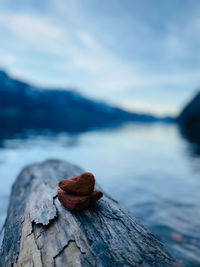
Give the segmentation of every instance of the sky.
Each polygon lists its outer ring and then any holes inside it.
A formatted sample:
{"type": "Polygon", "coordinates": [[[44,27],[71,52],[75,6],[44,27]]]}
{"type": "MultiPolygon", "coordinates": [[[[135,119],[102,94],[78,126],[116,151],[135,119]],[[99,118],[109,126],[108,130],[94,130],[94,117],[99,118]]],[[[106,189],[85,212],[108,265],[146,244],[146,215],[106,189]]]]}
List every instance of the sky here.
{"type": "Polygon", "coordinates": [[[120,106],[131,111],[150,112],[160,115],[176,115],[200,87],[200,1],[196,0],[83,0],[0,0],[0,69],[5,70],[15,77],[42,87],[73,88],[86,96],[120,106]]]}

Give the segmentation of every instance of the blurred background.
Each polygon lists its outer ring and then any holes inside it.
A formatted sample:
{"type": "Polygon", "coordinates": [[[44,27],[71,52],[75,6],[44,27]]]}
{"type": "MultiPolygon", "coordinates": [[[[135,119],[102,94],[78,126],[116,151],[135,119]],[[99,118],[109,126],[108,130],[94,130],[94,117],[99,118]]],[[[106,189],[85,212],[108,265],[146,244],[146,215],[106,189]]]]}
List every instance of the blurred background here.
{"type": "Polygon", "coordinates": [[[165,1],[153,0],[111,0],[107,1],[87,0],[33,0],[0,0],[0,226],[4,223],[12,185],[18,173],[24,165],[49,158],[57,158],[66,160],[80,166],[85,170],[93,172],[102,188],[119,201],[166,246],[169,251],[186,266],[200,266],[200,106],[200,56],[199,52],[200,42],[200,2],[196,0],[169,0],[165,1]]]}

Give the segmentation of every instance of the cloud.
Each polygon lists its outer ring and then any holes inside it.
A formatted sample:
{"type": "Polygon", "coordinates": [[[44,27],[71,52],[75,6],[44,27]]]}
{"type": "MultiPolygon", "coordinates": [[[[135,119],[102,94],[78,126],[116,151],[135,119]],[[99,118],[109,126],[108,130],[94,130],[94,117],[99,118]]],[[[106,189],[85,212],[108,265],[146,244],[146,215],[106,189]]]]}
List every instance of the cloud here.
{"type": "Polygon", "coordinates": [[[20,14],[4,13],[0,13],[0,24],[11,34],[11,38],[15,39],[23,45],[36,46],[42,50],[47,50],[56,51],[57,46],[55,46],[56,42],[62,40],[66,34],[63,30],[57,27],[51,22],[41,17],[29,14],[20,14]]]}
{"type": "Polygon", "coordinates": [[[10,53],[8,53],[4,51],[2,51],[0,50],[1,65],[7,67],[12,67],[15,62],[16,64],[17,59],[16,56],[10,53]]]}
{"type": "MultiPolygon", "coordinates": [[[[56,54],[62,56],[62,60],[57,63],[58,70],[60,67],[70,69],[78,76],[81,71],[88,77],[88,87],[99,89],[105,92],[111,91],[110,92],[123,90],[131,84],[135,86],[138,82],[137,77],[133,75],[134,65],[130,66],[122,59],[117,55],[107,49],[89,33],[79,29],[68,30],[61,27],[57,27],[47,20],[39,18],[41,17],[20,14],[22,15],[9,16],[7,15],[1,16],[0,23],[4,25],[9,31],[13,33],[18,41],[20,40],[22,45],[26,46],[30,44],[43,52],[55,53],[56,54]]],[[[80,86],[87,87],[81,83],[77,85],[80,86]]]]}
{"type": "MultiPolygon", "coordinates": [[[[0,34],[3,38],[2,47],[0,53],[2,60],[2,66],[8,66],[13,73],[36,83],[49,86],[53,85],[74,87],[80,89],[85,94],[110,101],[131,108],[150,109],[159,112],[176,112],[180,104],[191,95],[191,91],[200,85],[200,68],[199,57],[196,48],[200,43],[198,35],[200,28],[200,22],[197,15],[190,15],[186,9],[183,15],[177,13],[177,17],[170,20],[167,15],[155,11],[151,14],[144,10],[146,5],[142,5],[142,9],[136,5],[134,10],[125,5],[121,6],[119,1],[113,8],[111,4],[105,4],[108,10],[98,8],[97,2],[93,3],[87,0],[83,6],[82,1],[58,1],[52,0],[47,13],[20,11],[0,12],[0,34]],[[172,100],[170,106],[170,98],[176,98],[176,103],[172,100]],[[186,21],[184,16],[188,16],[186,21]]],[[[133,3],[129,1],[129,6],[133,3]]]]}

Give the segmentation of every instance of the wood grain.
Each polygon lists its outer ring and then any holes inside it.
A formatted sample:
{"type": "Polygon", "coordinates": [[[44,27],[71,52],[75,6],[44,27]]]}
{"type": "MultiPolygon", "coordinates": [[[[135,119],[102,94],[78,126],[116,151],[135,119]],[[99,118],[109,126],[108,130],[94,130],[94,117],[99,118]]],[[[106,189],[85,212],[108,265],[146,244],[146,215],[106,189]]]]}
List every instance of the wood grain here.
{"type": "Polygon", "coordinates": [[[94,207],[80,212],[70,212],[68,209],[61,205],[57,198],[57,184],[61,179],[68,178],[74,175],[78,175],[83,172],[79,167],[63,161],[55,160],[49,160],[44,162],[31,165],[23,169],[13,185],[7,217],[3,230],[1,233],[2,244],[0,254],[0,266],[34,266],[38,267],[43,266],[68,266],[72,267],[83,266],[115,266],[180,266],[179,263],[168,254],[161,243],[129,214],[129,212],[122,208],[119,203],[106,194],[94,207]]]}

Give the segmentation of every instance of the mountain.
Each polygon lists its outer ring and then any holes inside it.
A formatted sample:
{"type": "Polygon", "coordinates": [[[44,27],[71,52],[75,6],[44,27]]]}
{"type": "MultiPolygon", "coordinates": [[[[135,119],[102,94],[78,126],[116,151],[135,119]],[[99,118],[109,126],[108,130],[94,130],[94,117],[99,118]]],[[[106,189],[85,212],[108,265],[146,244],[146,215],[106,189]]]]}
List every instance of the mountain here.
{"type": "Polygon", "coordinates": [[[109,125],[117,124],[126,121],[132,121],[151,122],[159,119],[151,115],[133,113],[125,111],[117,107],[114,107],[107,104],[91,100],[72,90],[49,89],[39,88],[18,80],[16,80],[7,75],[4,71],[0,71],[0,134],[6,131],[6,135],[10,131],[15,133],[30,129],[42,130],[45,129],[50,129],[57,132],[62,131],[76,132],[98,127],[103,127],[109,125]]]}
{"type": "Polygon", "coordinates": [[[195,142],[200,143],[200,92],[198,92],[196,96],[190,101],[182,111],[178,117],[177,120],[181,126],[182,127],[182,131],[187,138],[191,141],[195,142]]]}

